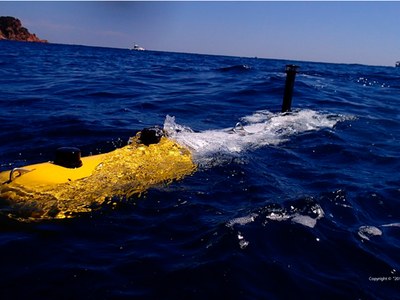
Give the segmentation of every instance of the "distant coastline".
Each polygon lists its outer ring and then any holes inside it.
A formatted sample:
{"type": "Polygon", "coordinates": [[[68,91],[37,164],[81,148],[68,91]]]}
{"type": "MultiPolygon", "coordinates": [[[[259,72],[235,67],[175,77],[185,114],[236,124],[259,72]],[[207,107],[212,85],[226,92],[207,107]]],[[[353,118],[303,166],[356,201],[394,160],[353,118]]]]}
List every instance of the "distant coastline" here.
{"type": "Polygon", "coordinates": [[[35,33],[30,33],[28,29],[22,26],[22,24],[20,20],[16,18],[9,16],[0,16],[0,40],[24,41],[29,42],[33,42],[48,43],[48,41],[38,38],[35,33]]]}

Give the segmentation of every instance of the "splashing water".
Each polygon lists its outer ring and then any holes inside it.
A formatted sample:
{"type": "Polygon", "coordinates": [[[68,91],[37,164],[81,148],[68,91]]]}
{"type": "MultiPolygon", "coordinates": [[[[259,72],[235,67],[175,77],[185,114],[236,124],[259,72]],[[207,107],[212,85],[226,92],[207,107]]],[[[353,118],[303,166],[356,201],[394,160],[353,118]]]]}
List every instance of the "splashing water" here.
{"type": "Polygon", "coordinates": [[[272,113],[268,111],[258,111],[251,115],[243,117],[234,127],[223,129],[207,130],[200,132],[195,132],[191,128],[175,123],[175,117],[167,116],[164,123],[164,129],[168,136],[191,150],[196,161],[201,165],[209,158],[216,155],[236,155],[247,150],[254,149],[269,145],[276,145],[288,140],[290,136],[304,132],[317,130],[325,128],[333,128],[337,123],[346,119],[346,117],[339,115],[326,114],[319,112],[305,109],[296,111],[289,113],[272,113]]]}

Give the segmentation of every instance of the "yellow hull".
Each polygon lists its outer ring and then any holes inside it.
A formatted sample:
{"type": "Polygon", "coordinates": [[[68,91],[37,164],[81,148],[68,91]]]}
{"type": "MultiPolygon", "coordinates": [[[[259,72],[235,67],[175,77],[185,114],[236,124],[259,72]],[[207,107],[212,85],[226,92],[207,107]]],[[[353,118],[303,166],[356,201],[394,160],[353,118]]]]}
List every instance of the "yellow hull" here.
{"type": "Polygon", "coordinates": [[[94,206],[98,206],[110,199],[132,196],[143,192],[153,185],[180,179],[194,171],[196,167],[192,160],[190,151],[167,138],[162,137],[159,143],[146,146],[134,139],[132,144],[108,153],[80,158],[83,166],[73,169],[62,167],[49,162],[25,166],[14,171],[0,172],[0,198],[8,201],[11,208],[10,216],[25,220],[41,218],[61,218],[72,217],[75,213],[91,211],[94,206]]]}
{"type": "MultiPolygon", "coordinates": [[[[50,185],[64,183],[84,178],[90,176],[94,170],[105,158],[106,154],[100,154],[81,158],[83,166],[81,167],[72,169],[63,167],[50,162],[35,164],[16,169],[12,176],[12,183],[28,187],[33,187],[37,185],[50,185]]],[[[10,180],[10,175],[12,170],[8,171],[0,172],[0,182],[4,183],[10,180]]]]}

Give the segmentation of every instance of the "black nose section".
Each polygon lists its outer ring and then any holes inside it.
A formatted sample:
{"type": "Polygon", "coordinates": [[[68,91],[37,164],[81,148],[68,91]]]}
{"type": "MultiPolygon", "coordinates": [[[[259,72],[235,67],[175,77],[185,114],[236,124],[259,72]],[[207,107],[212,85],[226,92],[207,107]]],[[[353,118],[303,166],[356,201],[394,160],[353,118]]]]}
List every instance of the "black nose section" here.
{"type": "Polygon", "coordinates": [[[54,161],[54,164],[68,168],[78,168],[82,166],[81,156],[81,152],[79,148],[71,147],[61,147],[56,150],[56,157],[54,161]]]}
{"type": "Polygon", "coordinates": [[[165,136],[163,129],[158,126],[153,126],[155,127],[151,127],[143,129],[140,133],[140,137],[139,139],[140,143],[145,144],[143,145],[158,144],[161,139],[161,137],[165,136]]]}

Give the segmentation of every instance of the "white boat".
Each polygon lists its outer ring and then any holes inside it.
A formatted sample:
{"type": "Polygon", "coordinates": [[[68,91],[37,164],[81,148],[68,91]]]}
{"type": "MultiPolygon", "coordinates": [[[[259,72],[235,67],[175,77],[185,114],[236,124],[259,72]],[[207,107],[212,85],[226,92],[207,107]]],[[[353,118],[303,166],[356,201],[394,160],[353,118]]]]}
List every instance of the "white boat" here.
{"type": "Polygon", "coordinates": [[[144,48],[139,46],[140,45],[134,44],[134,47],[130,50],[140,51],[144,51],[145,49],[144,48]]]}

